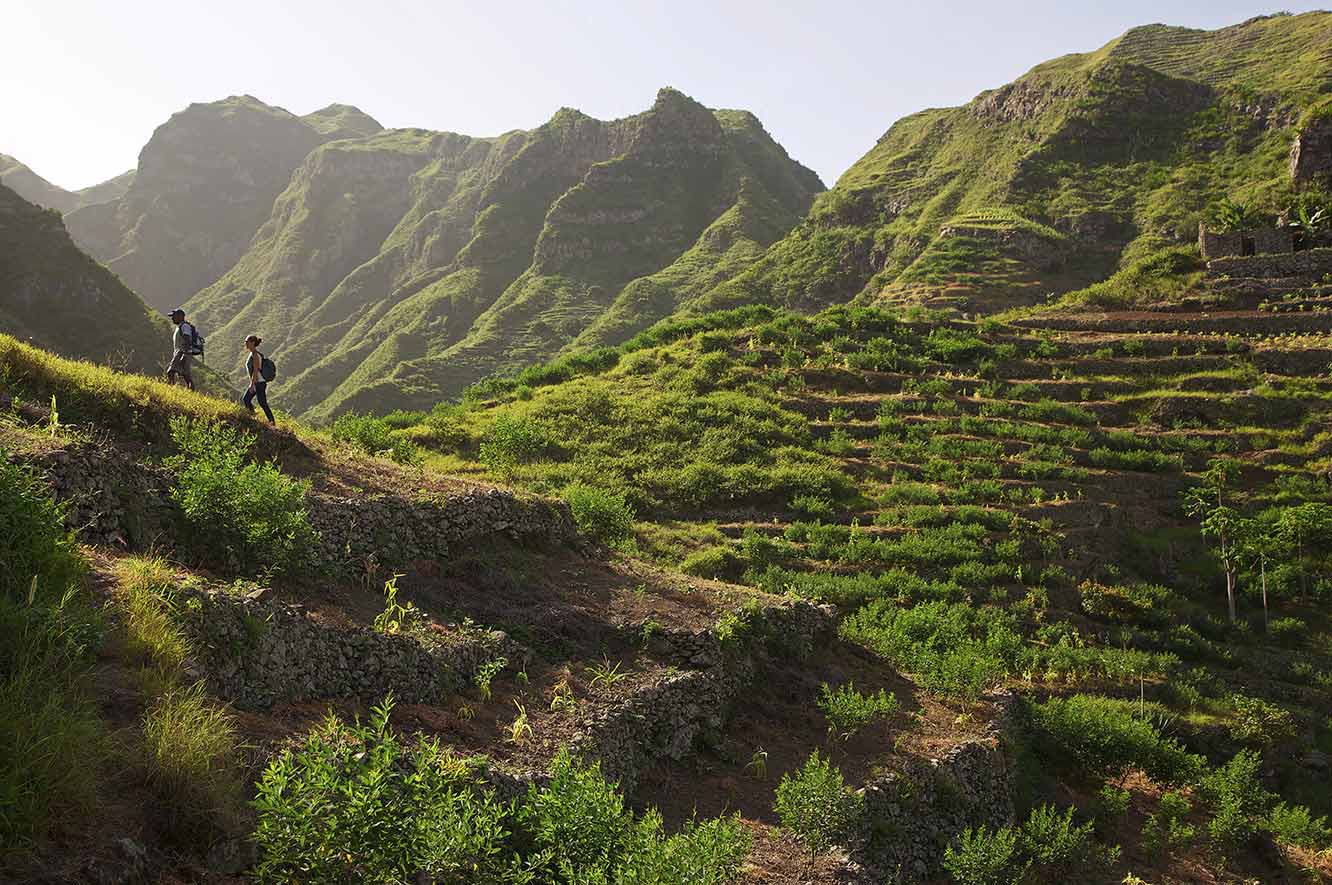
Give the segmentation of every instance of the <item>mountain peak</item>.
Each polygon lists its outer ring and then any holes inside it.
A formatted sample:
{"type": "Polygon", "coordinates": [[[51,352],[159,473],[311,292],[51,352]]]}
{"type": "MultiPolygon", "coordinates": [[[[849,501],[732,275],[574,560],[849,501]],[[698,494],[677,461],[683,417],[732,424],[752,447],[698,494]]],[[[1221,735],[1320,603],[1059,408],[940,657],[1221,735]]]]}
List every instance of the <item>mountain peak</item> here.
{"type": "Polygon", "coordinates": [[[375,119],[358,108],[349,104],[334,103],[305,115],[301,119],[322,134],[331,136],[337,139],[367,136],[381,131],[385,128],[375,119]]]}

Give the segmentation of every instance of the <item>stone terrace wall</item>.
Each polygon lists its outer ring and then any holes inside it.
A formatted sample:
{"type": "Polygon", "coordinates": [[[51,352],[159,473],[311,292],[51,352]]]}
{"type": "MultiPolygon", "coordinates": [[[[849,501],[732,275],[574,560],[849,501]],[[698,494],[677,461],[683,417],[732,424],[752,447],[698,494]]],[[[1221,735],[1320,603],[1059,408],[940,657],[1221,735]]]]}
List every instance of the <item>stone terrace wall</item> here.
{"type": "Polygon", "coordinates": [[[1018,727],[1019,700],[1015,694],[1005,693],[995,696],[1001,709],[986,739],[957,745],[940,758],[916,762],[900,773],[891,773],[864,784],[865,809],[860,840],[851,853],[854,861],[872,874],[871,881],[925,881],[940,874],[944,851],[952,838],[967,827],[982,825],[994,828],[1014,823],[1012,764],[1004,749],[1005,737],[1018,727]]]}
{"type": "Polygon", "coordinates": [[[1332,247],[1323,246],[1298,252],[1244,256],[1234,255],[1212,259],[1207,262],[1208,274],[1226,274],[1237,277],[1258,278],[1270,278],[1300,276],[1317,279],[1332,272],[1332,247]]]}
{"type": "MultiPolygon", "coordinates": [[[[348,498],[311,494],[306,501],[311,523],[321,536],[317,565],[337,574],[360,575],[370,562],[389,569],[405,567],[421,559],[446,559],[450,546],[495,533],[541,544],[581,544],[567,505],[496,489],[477,489],[438,500],[382,495],[348,498]]],[[[170,498],[171,476],[162,468],[129,459],[113,448],[77,445],[20,457],[47,473],[58,500],[69,503],[66,524],[89,543],[116,545],[129,550],[173,548],[182,529],[179,512],[170,498]]]]}
{"type": "Polygon", "coordinates": [[[309,699],[355,698],[375,704],[391,690],[399,700],[410,703],[437,702],[467,685],[480,664],[504,656],[515,666],[524,666],[527,650],[497,630],[457,634],[433,633],[424,628],[389,636],[367,628],[320,623],[300,606],[225,593],[184,589],[174,600],[176,615],[192,639],[196,655],[190,665],[206,680],[211,691],[242,709],[263,710],[279,702],[309,699]]]}
{"type": "Polygon", "coordinates": [[[604,773],[631,794],[636,785],[639,772],[659,759],[683,759],[701,738],[720,734],[733,703],[761,672],[766,657],[803,657],[832,635],[836,627],[833,609],[799,600],[740,613],[734,638],[723,643],[713,631],[670,641],[684,666],[704,666],[700,669],[672,673],[639,691],[627,704],[593,714],[570,744],[583,757],[600,761],[604,773]]]}

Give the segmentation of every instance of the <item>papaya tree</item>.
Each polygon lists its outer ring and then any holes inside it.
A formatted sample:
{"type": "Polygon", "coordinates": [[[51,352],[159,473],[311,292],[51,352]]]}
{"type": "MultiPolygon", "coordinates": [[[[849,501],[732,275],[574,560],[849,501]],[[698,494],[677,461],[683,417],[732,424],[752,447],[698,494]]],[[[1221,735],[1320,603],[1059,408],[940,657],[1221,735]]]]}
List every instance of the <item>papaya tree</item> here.
{"type": "Polygon", "coordinates": [[[1213,542],[1214,549],[1225,573],[1228,612],[1231,623],[1236,621],[1237,574],[1245,561],[1248,548],[1246,540],[1252,533],[1252,525],[1240,511],[1226,503],[1227,495],[1239,475],[1240,462],[1227,458],[1212,459],[1203,475],[1203,484],[1188,490],[1185,497],[1185,510],[1198,521],[1203,536],[1213,542]]]}

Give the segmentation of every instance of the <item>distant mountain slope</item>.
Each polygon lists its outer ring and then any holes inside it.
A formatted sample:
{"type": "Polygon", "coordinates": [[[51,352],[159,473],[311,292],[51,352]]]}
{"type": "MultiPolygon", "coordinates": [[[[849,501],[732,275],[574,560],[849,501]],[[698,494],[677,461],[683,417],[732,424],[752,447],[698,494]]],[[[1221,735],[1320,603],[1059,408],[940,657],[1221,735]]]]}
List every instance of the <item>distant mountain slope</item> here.
{"type": "Polygon", "coordinates": [[[27,200],[43,207],[67,213],[80,207],[116,199],[125,193],[133,179],[133,171],[126,172],[109,180],[78,191],[68,191],[51,183],[11,156],[0,154],[0,184],[8,187],[27,200]]]}
{"type": "Polygon", "coordinates": [[[899,121],[816,204],[807,219],[750,268],[707,295],[710,307],[758,300],[808,308],[862,298],[950,301],[964,309],[985,310],[1032,302],[1104,277],[1123,263],[1167,244],[1193,241],[1199,220],[1224,195],[1276,215],[1293,196],[1289,152],[1309,109],[1332,93],[1332,13],[1263,17],[1212,32],[1156,25],[1135,28],[1093,53],[1069,55],[1040,65],[1013,83],[981,94],[964,107],[927,110],[899,121]]]}
{"type": "Polygon", "coordinates": [[[246,95],[215,102],[191,105],[159,127],[141,153],[135,176],[127,191],[116,201],[77,209],[68,217],[69,230],[79,245],[104,262],[155,307],[166,309],[176,305],[228,272],[272,211],[274,198],[288,185],[293,171],[316,146],[333,139],[368,131],[379,125],[355,109],[336,105],[302,118],[246,95]]]}
{"type": "Polygon", "coordinates": [[[157,374],[168,355],[170,330],[166,318],[156,315],[110,271],[75,247],[57,213],[34,204],[4,185],[0,185],[0,330],[65,356],[87,359],[124,369],[157,374]]]}
{"type": "Polygon", "coordinates": [[[750,113],[709,110],[674,90],[662,90],[652,108],[634,117],[604,123],[567,108],[536,130],[483,139],[419,130],[394,130],[326,143],[303,159],[245,252],[228,272],[190,301],[190,309],[215,339],[238,340],[253,330],[264,336],[284,368],[283,406],[321,418],[343,410],[423,405],[453,394],[487,374],[550,358],[582,334],[590,341],[619,341],[690,302],[721,278],[743,268],[798,221],[822,186],[814,174],[790,159],[750,113]]]}

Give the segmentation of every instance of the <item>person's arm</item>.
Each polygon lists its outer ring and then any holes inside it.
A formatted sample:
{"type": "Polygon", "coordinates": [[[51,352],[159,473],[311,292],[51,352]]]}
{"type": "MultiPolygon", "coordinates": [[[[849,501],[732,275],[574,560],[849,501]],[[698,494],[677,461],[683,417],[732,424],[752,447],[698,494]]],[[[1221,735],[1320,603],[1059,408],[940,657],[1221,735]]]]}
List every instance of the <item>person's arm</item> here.
{"type": "Polygon", "coordinates": [[[250,372],[250,390],[255,390],[257,384],[260,379],[260,372],[261,360],[257,350],[252,352],[248,360],[250,372]]]}

